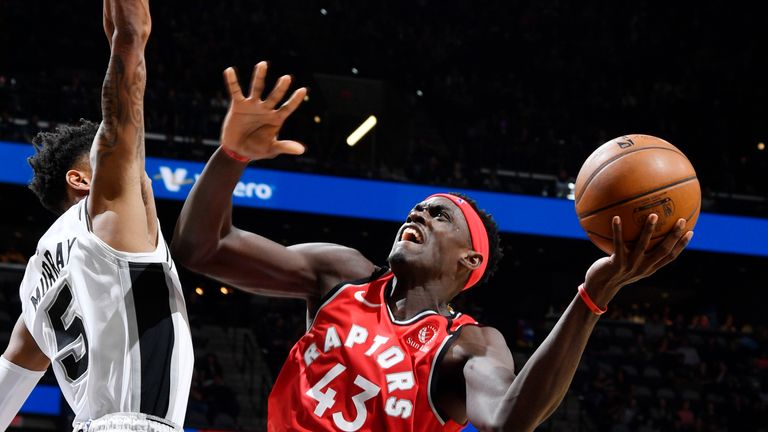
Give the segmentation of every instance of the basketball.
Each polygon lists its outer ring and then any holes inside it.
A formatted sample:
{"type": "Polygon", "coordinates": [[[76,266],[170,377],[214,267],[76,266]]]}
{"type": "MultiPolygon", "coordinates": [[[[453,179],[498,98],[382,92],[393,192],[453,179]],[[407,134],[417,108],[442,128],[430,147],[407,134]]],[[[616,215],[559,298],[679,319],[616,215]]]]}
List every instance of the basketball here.
{"type": "Polygon", "coordinates": [[[692,230],[700,212],[701,196],[700,187],[695,170],[685,155],[677,148],[665,140],[650,135],[626,135],[609,141],[599,147],[586,159],[579,172],[575,185],[575,208],[581,225],[592,242],[609,255],[613,253],[612,217],[621,216],[623,236],[626,245],[631,249],[642,229],[648,215],[656,213],[659,217],[649,248],[660,242],[681,217],[687,221],[686,230],[692,230]]]}

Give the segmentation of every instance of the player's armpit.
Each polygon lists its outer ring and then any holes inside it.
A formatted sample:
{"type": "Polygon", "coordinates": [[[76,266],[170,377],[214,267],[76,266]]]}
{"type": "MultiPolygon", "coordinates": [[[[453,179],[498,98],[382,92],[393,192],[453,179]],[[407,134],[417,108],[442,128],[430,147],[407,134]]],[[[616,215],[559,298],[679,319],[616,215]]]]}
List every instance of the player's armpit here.
{"type": "Polygon", "coordinates": [[[88,202],[94,232],[109,245],[120,250],[130,252],[142,252],[154,250],[154,239],[148,232],[147,212],[142,197],[142,179],[144,175],[144,137],[143,100],[146,81],[146,69],[144,51],[151,25],[147,0],[133,0],[117,1],[105,0],[105,14],[110,12],[111,22],[114,26],[111,48],[111,55],[102,90],[102,121],[91,151],[92,179],[88,202]]]}

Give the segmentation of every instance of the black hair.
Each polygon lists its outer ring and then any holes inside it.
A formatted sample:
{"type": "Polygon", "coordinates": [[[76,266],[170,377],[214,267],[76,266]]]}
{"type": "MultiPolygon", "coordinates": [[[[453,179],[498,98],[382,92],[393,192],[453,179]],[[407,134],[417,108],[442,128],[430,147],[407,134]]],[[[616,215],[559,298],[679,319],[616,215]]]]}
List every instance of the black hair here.
{"type": "Polygon", "coordinates": [[[89,152],[98,128],[98,124],[81,118],[79,124],[69,125],[58,125],[55,130],[48,132],[40,132],[31,140],[35,150],[35,154],[27,159],[34,172],[34,176],[28,186],[35,194],[45,208],[56,214],[60,214],[67,210],[66,172],[71,169],[85,155],[89,152]]]}
{"type": "Polygon", "coordinates": [[[478,208],[477,203],[471,198],[461,193],[451,192],[450,194],[461,198],[468,202],[477,213],[482,221],[487,233],[489,242],[489,254],[487,266],[483,275],[477,285],[487,282],[497,269],[499,261],[503,258],[503,251],[501,247],[501,243],[497,224],[491,215],[484,210],[478,208]]]}

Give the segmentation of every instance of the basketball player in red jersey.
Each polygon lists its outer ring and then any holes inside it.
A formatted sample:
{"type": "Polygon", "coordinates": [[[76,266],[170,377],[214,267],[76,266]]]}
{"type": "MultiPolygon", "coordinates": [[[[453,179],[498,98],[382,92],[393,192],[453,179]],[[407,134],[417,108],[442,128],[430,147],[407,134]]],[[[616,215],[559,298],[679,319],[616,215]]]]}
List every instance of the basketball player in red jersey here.
{"type": "Polygon", "coordinates": [[[231,195],[248,162],[304,152],[302,144],[276,138],[284,120],[300,105],[306,90],[299,89],[280,107],[291,77],[283,76],[265,100],[261,100],[267,65],[256,65],[249,98],[244,97],[232,68],[224,71],[232,100],[222,131],[222,145],[211,158],[187,200],[178,221],[172,249],[176,259],[188,267],[249,292],[270,296],[303,298],[307,303],[311,322],[306,334],[294,345],[269,397],[268,427],[269,431],[407,431],[458,430],[468,421],[481,430],[531,431],[553,413],[566,393],[588,339],[599,315],[621,287],[647,276],[676,258],[689,242],[693,232],[684,232],[683,219],[656,249],[646,250],[658,217],[650,215],[634,250],[628,250],[622,241],[620,219],[613,221],[616,254],[599,259],[587,271],[585,281],[553,330],[519,373],[515,372],[512,356],[499,330],[479,326],[472,318],[452,311],[448,304],[458,293],[489,277],[500,255],[496,224],[468,199],[448,194],[431,195],[412,209],[397,234],[388,262],[390,269],[378,267],[356,250],[333,244],[301,244],[285,247],[255,234],[237,229],[231,222],[231,195]]]}

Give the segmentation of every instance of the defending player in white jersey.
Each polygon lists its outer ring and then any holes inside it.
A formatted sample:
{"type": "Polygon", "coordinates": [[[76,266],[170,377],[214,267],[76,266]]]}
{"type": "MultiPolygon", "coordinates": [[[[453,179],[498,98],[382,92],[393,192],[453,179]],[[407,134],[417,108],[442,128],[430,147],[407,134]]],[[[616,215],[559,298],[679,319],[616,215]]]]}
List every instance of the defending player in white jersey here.
{"type": "Polygon", "coordinates": [[[36,154],[29,159],[35,174],[30,186],[45,207],[60,215],[38,243],[36,254],[30,259],[20,291],[22,310],[8,346],[0,359],[0,430],[5,430],[50,363],[68,404],[75,413],[74,430],[179,430],[184,420],[193,366],[191,338],[180,283],[158,224],[150,181],[145,172],[143,101],[146,78],[144,51],[151,28],[148,0],[104,0],[103,23],[112,51],[102,91],[102,125],[84,121],[35,137],[36,154]]]}

